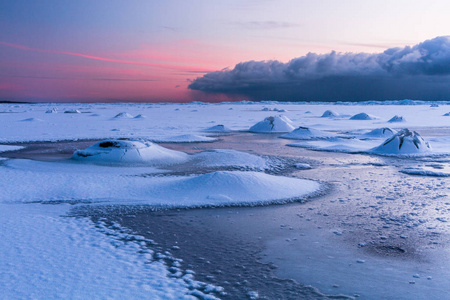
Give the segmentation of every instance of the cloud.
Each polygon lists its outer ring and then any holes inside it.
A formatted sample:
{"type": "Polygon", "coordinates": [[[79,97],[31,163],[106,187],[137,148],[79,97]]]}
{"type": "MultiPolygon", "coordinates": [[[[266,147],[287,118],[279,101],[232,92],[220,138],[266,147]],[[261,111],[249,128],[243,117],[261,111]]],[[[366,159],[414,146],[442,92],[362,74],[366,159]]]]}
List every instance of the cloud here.
{"type": "Polygon", "coordinates": [[[205,92],[244,96],[256,100],[286,100],[293,101],[300,100],[349,101],[395,99],[407,99],[444,100],[450,98],[450,35],[429,40],[412,47],[396,48],[391,48],[379,54],[355,53],[341,53],[333,52],[326,54],[309,53],[285,63],[277,61],[250,61],[238,63],[233,69],[227,69],[208,73],[192,81],[188,88],[205,92]]]}
{"type": "Polygon", "coordinates": [[[252,21],[250,22],[232,22],[231,24],[239,27],[244,29],[255,30],[263,30],[280,29],[297,27],[301,26],[299,24],[287,22],[267,21],[252,21]]]}

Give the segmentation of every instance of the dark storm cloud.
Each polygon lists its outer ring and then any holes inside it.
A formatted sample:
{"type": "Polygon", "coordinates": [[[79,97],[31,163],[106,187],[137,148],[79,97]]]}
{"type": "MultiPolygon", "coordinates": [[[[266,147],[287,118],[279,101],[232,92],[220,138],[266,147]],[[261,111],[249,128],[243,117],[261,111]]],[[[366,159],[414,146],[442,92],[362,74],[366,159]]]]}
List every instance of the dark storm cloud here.
{"type": "Polygon", "coordinates": [[[237,64],[234,68],[208,73],[196,79],[189,85],[190,89],[211,93],[219,93],[245,96],[257,100],[323,100],[330,101],[345,100],[349,101],[368,100],[401,99],[445,100],[450,98],[450,36],[428,40],[412,47],[392,48],[378,54],[354,53],[340,53],[318,54],[310,53],[305,56],[293,59],[287,63],[276,61],[250,61],[237,64]]]}

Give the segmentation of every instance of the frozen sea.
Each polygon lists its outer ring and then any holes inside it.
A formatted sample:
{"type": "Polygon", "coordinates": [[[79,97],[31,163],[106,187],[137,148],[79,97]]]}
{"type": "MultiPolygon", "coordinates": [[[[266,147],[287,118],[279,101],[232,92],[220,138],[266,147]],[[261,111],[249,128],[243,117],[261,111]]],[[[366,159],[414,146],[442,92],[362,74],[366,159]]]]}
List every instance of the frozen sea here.
{"type": "Polygon", "coordinates": [[[320,298],[401,299],[444,299],[449,296],[450,220],[450,102],[395,101],[355,103],[288,103],[266,102],[153,104],[0,104],[0,299],[106,298],[158,299],[315,299],[320,298]]]}

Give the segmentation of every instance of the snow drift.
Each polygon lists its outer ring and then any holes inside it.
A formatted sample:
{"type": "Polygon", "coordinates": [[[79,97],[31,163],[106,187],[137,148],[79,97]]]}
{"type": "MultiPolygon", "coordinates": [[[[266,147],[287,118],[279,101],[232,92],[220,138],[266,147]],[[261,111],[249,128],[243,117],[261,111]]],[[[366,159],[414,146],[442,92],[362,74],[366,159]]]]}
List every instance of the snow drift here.
{"type": "Polygon", "coordinates": [[[305,127],[298,127],[298,128],[288,133],[281,136],[280,135],[281,138],[299,140],[321,139],[324,139],[329,138],[334,136],[333,134],[329,133],[319,130],[311,128],[305,127]]]}
{"type": "Polygon", "coordinates": [[[161,165],[170,165],[187,161],[188,159],[188,155],[182,152],[171,150],[150,142],[138,141],[112,140],[107,140],[98,143],[83,150],[78,150],[74,152],[72,158],[76,160],[100,163],[125,163],[138,164],[161,165]]]}
{"type": "Polygon", "coordinates": [[[286,133],[291,131],[295,129],[293,125],[291,120],[285,116],[281,115],[277,116],[273,116],[267,117],[264,120],[257,123],[250,128],[249,131],[255,133],[286,133]]]}

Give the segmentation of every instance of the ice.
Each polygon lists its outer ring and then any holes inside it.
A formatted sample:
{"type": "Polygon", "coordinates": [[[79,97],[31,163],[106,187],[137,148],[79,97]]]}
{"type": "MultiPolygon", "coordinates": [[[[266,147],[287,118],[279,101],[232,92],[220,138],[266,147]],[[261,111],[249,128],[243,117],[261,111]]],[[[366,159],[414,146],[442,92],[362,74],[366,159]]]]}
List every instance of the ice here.
{"type": "Polygon", "coordinates": [[[259,170],[264,170],[269,168],[269,164],[266,159],[262,158],[262,157],[234,150],[220,149],[215,150],[202,152],[198,154],[193,155],[192,161],[195,165],[205,167],[236,167],[248,169],[259,170]]]}
{"type": "Polygon", "coordinates": [[[81,112],[77,109],[72,109],[64,111],[65,114],[80,114],[81,112]]]}
{"type": "Polygon", "coordinates": [[[298,128],[288,133],[281,136],[280,135],[281,138],[299,140],[324,139],[329,138],[335,136],[335,135],[330,133],[319,130],[313,128],[303,127],[298,127],[298,128]]]}
{"type": "Polygon", "coordinates": [[[249,130],[249,132],[258,133],[282,133],[289,132],[295,129],[293,125],[291,120],[285,116],[281,115],[277,116],[273,116],[267,117],[262,121],[252,126],[249,130]]]}
{"type": "Polygon", "coordinates": [[[232,130],[224,125],[220,124],[208,128],[203,131],[208,132],[212,132],[216,133],[227,132],[232,132],[232,130]]]}
{"type": "Polygon", "coordinates": [[[450,116],[450,112],[446,113],[442,116],[450,116]]]}
{"type": "Polygon", "coordinates": [[[412,132],[407,129],[403,129],[377,147],[373,148],[370,152],[386,154],[414,154],[419,153],[430,152],[431,148],[430,144],[423,139],[417,132],[413,131],[412,132]]]}
{"type": "Polygon", "coordinates": [[[366,113],[360,113],[355,115],[354,114],[351,118],[350,116],[350,120],[374,120],[378,119],[378,117],[371,115],[370,115],[366,113]]]}
{"type": "Polygon", "coordinates": [[[132,119],[133,117],[132,115],[126,112],[121,112],[114,116],[114,119],[132,119]]]}
{"type": "Polygon", "coordinates": [[[404,122],[406,121],[404,117],[402,116],[395,115],[395,116],[391,118],[388,122],[391,123],[404,122]]]}
{"type": "Polygon", "coordinates": [[[160,146],[154,143],[146,141],[105,140],[87,148],[88,149],[75,151],[72,158],[81,161],[99,163],[139,164],[146,164],[154,166],[170,165],[187,161],[189,159],[188,155],[182,152],[171,150],[160,146]]]}
{"type": "Polygon", "coordinates": [[[387,138],[392,136],[397,133],[397,131],[393,129],[386,127],[382,128],[378,128],[374,129],[369,132],[366,133],[359,136],[359,138],[363,139],[368,138],[387,138]]]}
{"type": "Polygon", "coordinates": [[[322,115],[321,117],[326,118],[335,117],[339,117],[340,115],[340,114],[334,111],[330,110],[326,110],[322,115]]]}
{"type": "Polygon", "coordinates": [[[218,140],[215,138],[203,136],[192,134],[186,134],[184,135],[180,135],[157,139],[152,139],[152,141],[160,143],[189,143],[208,142],[213,142],[218,140]]]}
{"type": "Polygon", "coordinates": [[[4,145],[0,145],[0,152],[13,151],[22,149],[25,147],[20,146],[4,145]]]}
{"type": "Polygon", "coordinates": [[[58,112],[56,108],[54,108],[46,110],[46,113],[57,113],[58,112]]]}
{"type": "Polygon", "coordinates": [[[450,172],[443,172],[428,170],[421,168],[406,168],[400,171],[400,172],[411,175],[425,176],[442,177],[450,177],[450,172]]]}

